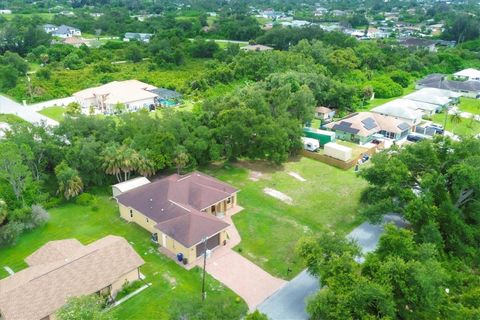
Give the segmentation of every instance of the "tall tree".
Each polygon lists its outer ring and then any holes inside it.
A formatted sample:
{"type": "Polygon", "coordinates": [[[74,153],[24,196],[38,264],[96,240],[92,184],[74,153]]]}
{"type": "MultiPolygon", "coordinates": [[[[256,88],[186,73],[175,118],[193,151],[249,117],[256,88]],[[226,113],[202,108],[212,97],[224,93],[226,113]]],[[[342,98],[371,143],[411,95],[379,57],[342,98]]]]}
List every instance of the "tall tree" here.
{"type": "Polygon", "coordinates": [[[31,173],[27,165],[25,164],[21,155],[21,151],[19,146],[9,141],[0,143],[0,178],[8,182],[11,186],[17,200],[21,199],[22,195],[26,188],[28,183],[31,179],[31,173]]]}
{"type": "Polygon", "coordinates": [[[83,182],[78,174],[77,170],[70,168],[66,162],[62,161],[60,164],[55,167],[55,174],[57,179],[58,185],[58,193],[61,193],[67,200],[71,198],[75,197],[80,194],[83,190],[83,182]]]}

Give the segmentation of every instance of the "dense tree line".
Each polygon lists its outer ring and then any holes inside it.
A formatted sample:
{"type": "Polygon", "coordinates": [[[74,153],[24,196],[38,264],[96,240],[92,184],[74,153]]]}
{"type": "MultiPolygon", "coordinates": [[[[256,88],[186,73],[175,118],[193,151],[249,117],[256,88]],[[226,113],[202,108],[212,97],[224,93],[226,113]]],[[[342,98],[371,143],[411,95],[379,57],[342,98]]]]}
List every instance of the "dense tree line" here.
{"type": "Polygon", "coordinates": [[[389,225],[375,252],[368,254],[363,264],[358,263],[359,248],[338,235],[323,235],[315,239],[305,239],[299,245],[299,253],[305,260],[310,272],[320,276],[323,288],[309,303],[308,309],[312,319],[475,319],[480,317],[480,279],[478,275],[480,239],[480,177],[478,173],[480,154],[480,141],[476,139],[465,139],[459,143],[447,139],[438,139],[433,142],[423,142],[395,151],[381,153],[373,157],[373,164],[359,174],[371,184],[362,197],[364,216],[375,222],[379,222],[385,213],[397,213],[410,223],[405,230],[389,225]]]}

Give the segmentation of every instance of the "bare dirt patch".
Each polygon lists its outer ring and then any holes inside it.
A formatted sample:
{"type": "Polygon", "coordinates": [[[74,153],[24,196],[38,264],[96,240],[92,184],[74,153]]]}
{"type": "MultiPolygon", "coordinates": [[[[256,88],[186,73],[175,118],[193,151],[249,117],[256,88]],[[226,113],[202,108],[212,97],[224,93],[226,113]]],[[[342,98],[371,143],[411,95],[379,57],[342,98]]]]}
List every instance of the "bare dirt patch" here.
{"type": "Polygon", "coordinates": [[[172,287],[176,287],[177,282],[175,278],[171,277],[169,274],[165,273],[162,275],[164,279],[168,281],[172,287]]]}
{"type": "Polygon", "coordinates": [[[292,203],[293,205],[293,199],[287,195],[277,190],[269,188],[265,188],[263,189],[264,193],[265,193],[283,202],[291,205],[292,203]]]}
{"type": "Polygon", "coordinates": [[[262,178],[263,174],[261,172],[257,171],[250,171],[249,174],[249,180],[256,182],[260,180],[262,178]]]}
{"type": "Polygon", "coordinates": [[[297,173],[291,171],[287,173],[289,174],[287,175],[289,175],[302,182],[308,181],[306,179],[301,176],[297,173]]]}

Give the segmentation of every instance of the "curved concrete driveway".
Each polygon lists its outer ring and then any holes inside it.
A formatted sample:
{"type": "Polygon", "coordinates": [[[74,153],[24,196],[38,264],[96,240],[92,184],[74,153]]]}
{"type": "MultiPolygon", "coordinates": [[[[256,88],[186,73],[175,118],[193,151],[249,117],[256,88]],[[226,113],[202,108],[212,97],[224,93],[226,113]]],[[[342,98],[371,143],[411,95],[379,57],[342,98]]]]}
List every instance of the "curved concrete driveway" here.
{"type": "MultiPolygon", "coordinates": [[[[229,240],[227,245],[216,249],[212,252],[211,256],[207,258],[206,271],[213,277],[221,282],[245,300],[250,310],[252,311],[263,301],[272,295],[288,282],[287,281],[274,277],[249,260],[237,253],[232,248],[242,240],[231,218],[232,215],[242,210],[242,207],[237,207],[225,217],[225,221],[231,225],[226,229],[229,236],[229,240]]],[[[198,266],[203,267],[203,260],[201,258],[196,262],[198,266]]]]}
{"type": "Polygon", "coordinates": [[[20,104],[4,96],[0,95],[0,114],[12,114],[17,116],[30,123],[35,124],[40,124],[44,122],[48,125],[53,126],[57,126],[58,122],[36,112],[28,107],[23,106],[20,104]]]}

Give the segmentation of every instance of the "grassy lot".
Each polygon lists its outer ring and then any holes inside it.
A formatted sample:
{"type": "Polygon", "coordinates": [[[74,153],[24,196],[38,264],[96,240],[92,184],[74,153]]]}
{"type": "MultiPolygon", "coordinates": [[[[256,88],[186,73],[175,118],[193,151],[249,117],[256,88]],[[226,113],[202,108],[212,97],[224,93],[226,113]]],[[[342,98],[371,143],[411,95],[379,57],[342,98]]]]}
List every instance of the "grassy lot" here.
{"type": "Polygon", "coordinates": [[[39,111],[39,113],[59,122],[63,120],[64,118],[65,108],[60,106],[52,106],[54,107],[49,107],[39,111]]]}
{"type": "Polygon", "coordinates": [[[402,96],[389,98],[375,98],[367,103],[365,105],[363,108],[359,108],[359,111],[367,111],[372,109],[380,105],[384,104],[388,102],[402,97],[415,91],[415,86],[416,85],[412,84],[408,87],[403,89],[403,93],[402,96]]]}
{"type": "Polygon", "coordinates": [[[461,97],[460,99],[459,108],[461,111],[476,114],[480,114],[480,99],[469,98],[465,97],[461,97]]]}
{"type": "Polygon", "coordinates": [[[366,182],[356,176],[352,170],[344,171],[307,158],[301,158],[300,160],[289,162],[280,167],[261,162],[240,162],[235,165],[221,165],[205,169],[205,171],[231,184],[240,189],[238,203],[246,209],[233,217],[243,241],[237,246],[236,250],[272,274],[289,280],[305,267],[295,253],[296,244],[301,237],[315,233],[332,231],[345,234],[362,222],[357,213],[360,191],[366,186],[366,182]],[[263,193],[265,186],[285,193],[293,199],[292,206],[263,193]],[[289,175],[288,172],[295,172],[308,181],[302,182],[289,175]],[[257,182],[250,179],[252,172],[258,172],[262,174],[257,182]],[[287,274],[287,268],[292,269],[291,273],[287,274]]]}
{"type": "MultiPolygon", "coordinates": [[[[450,115],[447,119],[446,130],[454,133],[454,134],[467,136],[470,135],[475,135],[480,133],[480,122],[470,119],[464,119],[463,117],[460,123],[452,123],[450,115]]],[[[443,125],[445,117],[444,112],[439,114],[435,114],[431,119],[436,123],[443,125]]]]}
{"type": "MultiPolygon", "coordinates": [[[[14,247],[0,249],[1,264],[10,266],[15,272],[27,267],[23,259],[48,241],[53,240],[71,238],[76,238],[83,243],[87,244],[107,235],[111,234],[125,237],[146,262],[140,271],[147,276],[146,281],[153,284],[152,286],[113,310],[118,319],[163,319],[167,318],[174,296],[185,296],[191,299],[201,295],[201,271],[197,268],[187,271],[159,253],[154,245],[150,240],[150,234],[135,224],[129,224],[120,218],[114,201],[105,196],[99,196],[96,210],[90,206],[82,206],[72,203],[66,204],[50,210],[51,219],[46,226],[23,235],[14,247]]],[[[246,306],[242,301],[236,302],[236,295],[209,276],[207,282],[208,297],[225,295],[242,311],[246,311],[246,306]]],[[[8,276],[1,267],[0,277],[8,276]]]]}
{"type": "Polygon", "coordinates": [[[104,74],[95,71],[93,66],[90,65],[80,70],[70,70],[60,69],[53,71],[50,80],[40,79],[35,76],[32,77],[32,85],[36,94],[34,97],[34,101],[30,101],[27,87],[24,79],[20,79],[16,87],[5,93],[18,101],[25,99],[30,103],[43,101],[70,96],[75,92],[104,83],[116,80],[136,79],[160,87],[164,87],[177,90],[185,86],[188,81],[196,79],[206,71],[208,59],[191,59],[186,61],[184,65],[178,67],[166,68],[157,68],[151,69],[151,63],[147,61],[136,63],[132,63],[116,64],[114,72],[104,74]]]}
{"type": "Polygon", "coordinates": [[[54,15],[53,13],[37,13],[27,14],[11,13],[13,14],[3,15],[1,16],[7,19],[7,20],[11,20],[18,16],[18,17],[29,18],[35,17],[39,17],[47,21],[51,21],[54,15]]]}
{"type": "Polygon", "coordinates": [[[0,122],[2,122],[10,124],[21,123],[26,121],[16,115],[10,114],[0,114],[0,122]]]}

